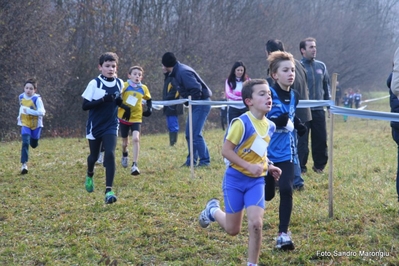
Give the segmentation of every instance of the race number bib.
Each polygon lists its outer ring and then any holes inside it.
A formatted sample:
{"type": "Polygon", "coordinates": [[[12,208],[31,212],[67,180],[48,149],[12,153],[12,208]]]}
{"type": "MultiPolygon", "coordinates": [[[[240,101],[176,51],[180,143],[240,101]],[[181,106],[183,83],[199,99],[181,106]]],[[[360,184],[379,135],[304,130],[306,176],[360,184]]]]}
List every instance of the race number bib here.
{"type": "Polygon", "coordinates": [[[129,95],[126,101],[129,105],[135,106],[138,100],[137,98],[131,95],[129,95]]]}
{"type": "Polygon", "coordinates": [[[255,140],[252,144],[251,146],[251,150],[253,151],[261,157],[265,156],[267,150],[268,144],[265,140],[258,136],[257,136],[255,140]]]}

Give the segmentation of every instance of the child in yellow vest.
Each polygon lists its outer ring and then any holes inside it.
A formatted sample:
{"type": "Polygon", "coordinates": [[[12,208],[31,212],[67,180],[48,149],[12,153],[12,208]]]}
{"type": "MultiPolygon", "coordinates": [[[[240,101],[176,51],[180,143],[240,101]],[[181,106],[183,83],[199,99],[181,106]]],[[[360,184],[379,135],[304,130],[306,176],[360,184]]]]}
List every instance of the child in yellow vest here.
{"type": "Polygon", "coordinates": [[[276,126],[272,121],[268,120],[265,116],[272,108],[272,96],[267,81],[262,79],[254,79],[243,82],[242,95],[243,102],[249,111],[234,119],[229,126],[222,149],[222,155],[230,162],[223,177],[223,190],[225,206],[225,211],[221,210],[219,200],[214,198],[209,200],[199,217],[199,224],[204,228],[208,227],[212,222],[216,222],[231,236],[237,235],[241,230],[244,208],[247,213],[249,237],[248,246],[248,259],[247,266],[257,266],[261,249],[263,220],[265,205],[265,181],[264,176],[269,172],[277,182],[281,174],[281,169],[275,167],[268,157],[267,148],[276,126]]]}
{"type": "Polygon", "coordinates": [[[21,152],[21,161],[22,165],[21,170],[21,174],[28,174],[28,169],[27,164],[29,157],[29,144],[32,148],[36,148],[38,145],[38,141],[40,137],[43,125],[43,116],[45,115],[45,111],[43,103],[41,98],[39,94],[36,94],[37,90],[37,81],[34,79],[28,79],[25,83],[24,89],[24,93],[19,95],[19,101],[20,107],[18,119],[18,125],[21,126],[22,147],[21,152]]]}
{"type": "Polygon", "coordinates": [[[129,70],[127,83],[125,81],[122,93],[123,104],[130,108],[130,114],[127,118],[123,108],[119,108],[118,113],[118,117],[120,124],[120,130],[122,138],[122,152],[123,154],[121,164],[125,169],[128,165],[128,141],[129,131],[132,131],[133,151],[133,161],[131,169],[131,175],[139,175],[140,173],[137,165],[138,161],[139,149],[140,148],[139,143],[142,119],[143,116],[147,117],[151,115],[152,111],[152,102],[150,93],[147,86],[141,83],[143,76],[143,68],[139,66],[132,66],[129,70]],[[146,100],[146,104],[147,106],[146,111],[143,112],[142,100],[146,100]]]}

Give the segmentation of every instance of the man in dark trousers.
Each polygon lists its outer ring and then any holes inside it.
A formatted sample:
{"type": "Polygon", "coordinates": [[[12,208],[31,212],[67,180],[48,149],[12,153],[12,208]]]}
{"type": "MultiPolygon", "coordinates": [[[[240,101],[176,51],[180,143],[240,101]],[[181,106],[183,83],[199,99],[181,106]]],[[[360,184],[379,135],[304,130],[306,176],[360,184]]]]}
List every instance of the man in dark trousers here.
{"type": "MultiPolygon", "coordinates": [[[[170,76],[172,77],[172,86],[176,87],[181,97],[186,99],[190,96],[192,101],[203,101],[210,100],[212,93],[208,87],[195,71],[195,70],[188,66],[177,61],[175,54],[168,52],[162,56],[162,64],[167,72],[170,72],[170,76]]],[[[192,105],[192,111],[193,151],[194,165],[199,167],[208,166],[210,165],[210,155],[205,141],[202,134],[203,127],[211,109],[210,105],[205,104],[197,105],[192,105]]],[[[186,160],[182,166],[190,166],[190,152],[189,117],[187,118],[185,133],[189,152],[186,160]]]]}
{"type": "MultiPolygon", "coordinates": [[[[311,107],[312,120],[306,123],[308,130],[305,135],[299,138],[298,145],[298,152],[302,173],[307,171],[307,163],[309,152],[309,131],[311,135],[311,146],[312,156],[314,164],[312,168],[316,173],[322,173],[328,161],[327,142],[326,120],[324,108],[321,105],[320,107],[311,107]]],[[[328,72],[326,66],[323,62],[316,60],[316,38],[309,37],[300,42],[300,51],[303,57],[301,63],[305,68],[307,76],[307,81],[309,92],[309,100],[330,100],[331,96],[330,91],[330,82],[328,72]]]]}

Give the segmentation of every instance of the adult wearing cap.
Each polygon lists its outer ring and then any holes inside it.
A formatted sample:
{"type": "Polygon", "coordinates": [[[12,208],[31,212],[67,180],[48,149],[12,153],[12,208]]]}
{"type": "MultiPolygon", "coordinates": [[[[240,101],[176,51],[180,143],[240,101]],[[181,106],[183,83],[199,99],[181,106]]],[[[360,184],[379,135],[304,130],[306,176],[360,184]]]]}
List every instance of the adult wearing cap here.
{"type": "MultiPolygon", "coordinates": [[[[167,52],[162,57],[162,65],[172,78],[172,85],[176,87],[181,97],[186,99],[191,95],[191,100],[196,101],[203,100],[205,101],[210,99],[212,92],[205,83],[195,71],[195,70],[188,66],[179,62],[173,53],[167,52]]],[[[203,105],[192,105],[192,113],[193,147],[194,166],[210,166],[210,155],[205,141],[203,137],[202,132],[204,125],[211,108],[210,105],[205,104],[203,105]]],[[[189,117],[187,117],[185,133],[188,146],[188,155],[186,161],[182,166],[190,166],[189,123],[189,117]]]]}

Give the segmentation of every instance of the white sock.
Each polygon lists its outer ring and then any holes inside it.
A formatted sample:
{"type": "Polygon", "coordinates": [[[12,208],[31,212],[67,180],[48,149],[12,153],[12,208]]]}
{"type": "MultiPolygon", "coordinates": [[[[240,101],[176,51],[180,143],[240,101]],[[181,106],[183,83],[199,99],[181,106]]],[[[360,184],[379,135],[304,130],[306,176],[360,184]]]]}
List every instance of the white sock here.
{"type": "Polygon", "coordinates": [[[257,264],[249,262],[247,262],[247,266],[257,266],[257,264]]]}
{"type": "Polygon", "coordinates": [[[214,207],[210,209],[210,213],[213,219],[214,218],[215,220],[215,216],[214,215],[216,211],[220,209],[221,208],[214,207]]]}

